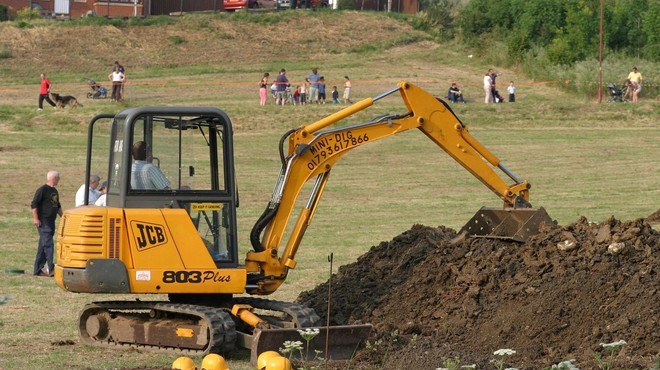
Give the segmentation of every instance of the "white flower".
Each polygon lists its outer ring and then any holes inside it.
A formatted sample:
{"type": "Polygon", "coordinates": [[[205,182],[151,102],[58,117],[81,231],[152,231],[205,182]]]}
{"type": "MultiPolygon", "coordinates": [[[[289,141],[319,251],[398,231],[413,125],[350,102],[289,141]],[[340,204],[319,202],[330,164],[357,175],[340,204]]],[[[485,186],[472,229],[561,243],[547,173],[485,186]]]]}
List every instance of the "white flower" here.
{"type": "Polygon", "coordinates": [[[297,330],[301,337],[307,341],[309,341],[318,335],[320,331],[318,328],[307,328],[303,330],[297,330]]]}
{"type": "Polygon", "coordinates": [[[600,343],[600,346],[607,349],[613,348],[614,349],[627,344],[628,343],[624,340],[618,340],[620,341],[609,343],[600,343]]]}
{"type": "Polygon", "coordinates": [[[283,354],[288,354],[293,352],[296,351],[302,350],[303,346],[301,341],[286,341],[283,343],[284,347],[285,348],[279,348],[279,351],[283,354]]]}
{"type": "Polygon", "coordinates": [[[516,351],[511,349],[499,349],[492,354],[502,356],[507,355],[512,355],[516,353],[516,351]]]}

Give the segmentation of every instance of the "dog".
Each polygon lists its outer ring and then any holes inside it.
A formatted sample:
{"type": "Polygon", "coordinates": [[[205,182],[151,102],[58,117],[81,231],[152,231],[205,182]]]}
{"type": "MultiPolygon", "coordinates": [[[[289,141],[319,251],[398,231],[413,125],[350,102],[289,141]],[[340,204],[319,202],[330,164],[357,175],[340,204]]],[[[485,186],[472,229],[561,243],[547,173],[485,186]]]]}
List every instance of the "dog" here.
{"type": "Polygon", "coordinates": [[[65,108],[67,105],[71,107],[71,109],[78,107],[78,106],[83,107],[83,105],[77,101],[77,99],[73,96],[63,96],[56,93],[50,93],[52,99],[56,104],[57,108],[65,108]]]}

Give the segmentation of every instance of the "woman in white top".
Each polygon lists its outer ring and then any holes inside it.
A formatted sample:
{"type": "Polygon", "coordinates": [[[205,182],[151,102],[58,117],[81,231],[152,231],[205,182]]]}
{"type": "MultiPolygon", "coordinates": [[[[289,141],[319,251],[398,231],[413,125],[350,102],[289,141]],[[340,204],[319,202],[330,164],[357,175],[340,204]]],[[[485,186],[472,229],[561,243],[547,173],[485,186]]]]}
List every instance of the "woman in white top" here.
{"type": "Polygon", "coordinates": [[[492,87],[492,79],[489,72],[485,72],[487,73],[484,76],[484,84],[485,98],[485,102],[486,104],[491,103],[493,102],[492,87]]]}
{"type": "Polygon", "coordinates": [[[121,101],[122,97],[121,96],[121,91],[122,85],[124,78],[124,73],[120,71],[120,67],[116,65],[112,73],[108,77],[112,83],[112,92],[111,96],[113,101],[121,101]]]}

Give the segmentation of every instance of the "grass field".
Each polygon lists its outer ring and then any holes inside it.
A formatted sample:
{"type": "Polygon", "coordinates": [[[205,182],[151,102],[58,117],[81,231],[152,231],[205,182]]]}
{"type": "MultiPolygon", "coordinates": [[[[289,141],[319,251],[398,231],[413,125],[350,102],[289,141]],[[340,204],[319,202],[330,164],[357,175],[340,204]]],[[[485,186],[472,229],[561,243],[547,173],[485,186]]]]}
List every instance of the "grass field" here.
{"type": "MultiPolygon", "coordinates": [[[[0,202],[2,209],[0,216],[0,295],[12,297],[0,307],[0,369],[117,369],[144,366],[168,366],[177,355],[137,351],[112,351],[80,345],[76,331],[77,313],[84,304],[96,300],[125,298],[66,293],[54,285],[51,279],[6,273],[7,268],[31,271],[38,238],[30,215],[30,202],[37,187],[44,183],[47,170],[56,169],[63,175],[58,187],[65,210],[73,207],[75,191],[83,183],[86,123],[96,114],[138,105],[213,105],[225,110],[235,124],[235,152],[241,203],[238,213],[240,252],[249,250],[248,232],[269,200],[279,167],[277,144],[281,135],[290,128],[313,122],[343,108],[337,105],[284,106],[259,106],[257,84],[262,72],[286,68],[290,79],[297,82],[315,65],[330,83],[340,86],[344,74],[351,75],[356,100],[377,95],[394,87],[399,80],[408,80],[439,96],[444,96],[450,80],[459,80],[469,101],[454,110],[473,135],[514,172],[531,183],[531,202],[544,208],[561,224],[571,223],[583,216],[597,222],[612,216],[624,220],[646,217],[660,208],[660,103],[642,98],[639,104],[600,104],[564,93],[551,84],[537,84],[512,70],[502,70],[502,81],[515,80],[520,90],[516,104],[484,105],[480,83],[485,65],[458,48],[439,44],[418,35],[411,42],[364,51],[356,42],[351,52],[340,49],[307,62],[298,55],[270,55],[219,68],[220,61],[180,62],[170,70],[160,65],[135,66],[124,103],[85,99],[87,88],[76,73],[77,67],[89,74],[98,58],[53,72],[56,89],[78,96],[85,106],[76,110],[36,112],[38,78],[29,77],[35,70],[18,53],[13,63],[27,65],[15,80],[4,74],[0,100],[0,202]]],[[[333,252],[336,266],[353,262],[373,245],[389,240],[416,224],[459,228],[482,206],[500,206],[499,199],[419,132],[408,132],[362,147],[347,155],[333,171],[328,187],[298,254],[298,266],[273,298],[290,300],[328,278],[327,256],[333,252]]],[[[391,96],[348,122],[361,122],[383,113],[405,112],[399,99],[391,96]]],[[[405,25],[389,20],[367,18],[363,22],[395,22],[381,30],[383,40],[400,39],[402,31],[417,35],[405,25]]],[[[243,352],[229,363],[231,369],[250,369],[243,352]]],[[[115,59],[129,60],[139,52],[129,48],[115,59]]],[[[192,40],[185,51],[188,56],[205,55],[203,50],[193,49],[192,40]]],[[[110,62],[98,68],[97,76],[109,73],[110,62]]],[[[191,32],[187,39],[195,40],[197,33],[191,32]]],[[[104,177],[103,167],[94,169],[104,177]]]]}

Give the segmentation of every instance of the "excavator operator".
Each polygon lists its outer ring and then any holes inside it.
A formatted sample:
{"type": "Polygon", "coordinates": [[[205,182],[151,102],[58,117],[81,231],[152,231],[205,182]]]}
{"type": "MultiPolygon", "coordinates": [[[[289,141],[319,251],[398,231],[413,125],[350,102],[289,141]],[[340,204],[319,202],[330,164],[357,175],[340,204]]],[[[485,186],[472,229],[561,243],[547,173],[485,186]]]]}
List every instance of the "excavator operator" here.
{"type": "Polygon", "coordinates": [[[132,154],[135,161],[132,166],[131,185],[132,189],[139,190],[163,190],[169,188],[170,182],[157,166],[154,166],[151,162],[147,161],[147,144],[143,141],[138,141],[133,144],[132,150],[132,154]]]}

